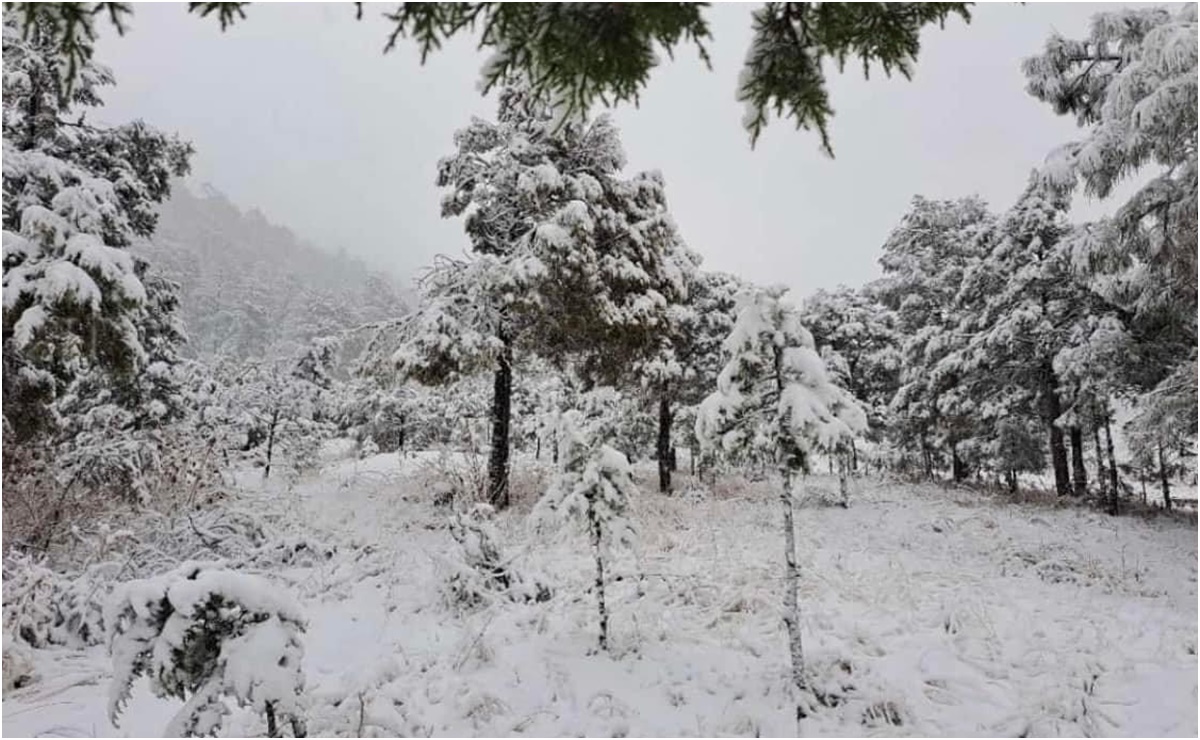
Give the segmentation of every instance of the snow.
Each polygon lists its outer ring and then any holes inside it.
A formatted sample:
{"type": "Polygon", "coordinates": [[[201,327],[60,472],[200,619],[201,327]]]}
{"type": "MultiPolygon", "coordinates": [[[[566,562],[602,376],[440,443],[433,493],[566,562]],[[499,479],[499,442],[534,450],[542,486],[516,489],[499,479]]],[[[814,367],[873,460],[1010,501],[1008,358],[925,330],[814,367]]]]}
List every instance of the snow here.
{"type": "MultiPolygon", "coordinates": [[[[299,533],[337,545],[334,555],[307,568],[275,566],[269,577],[287,582],[307,619],[304,658],[311,735],[795,735],[786,644],[778,603],[778,503],[773,484],[726,480],[714,487],[683,481],[707,494],[668,498],[652,492],[652,470],[636,469],[641,491],[630,502],[629,519],[639,528],[638,546],[609,570],[610,653],[596,655],[592,560],[583,532],[568,528],[549,540],[535,535],[526,518],[527,499],[492,520],[513,568],[545,579],[556,591],[547,603],[495,602],[477,611],[457,612],[443,602],[448,561],[457,556],[443,510],[435,509],[420,473],[440,452],[339,461],[292,488],[252,485],[235,491],[239,503],[278,515],[279,535],[299,533]]],[[[803,723],[806,735],[1196,735],[1196,532],[1194,524],[1168,519],[1112,518],[1081,509],[1014,504],[965,490],[855,479],[849,510],[819,504],[836,482],[815,476],[797,491],[801,625],[815,685],[843,697],[836,707],[821,707],[803,723]]],[[[4,693],[3,717],[6,735],[160,735],[181,704],[152,697],[144,683],[137,684],[118,731],[104,717],[111,664],[103,648],[30,650],[37,680],[4,693]]],[[[224,723],[228,735],[263,734],[261,720],[238,708],[224,723]]],[[[535,464],[518,457],[518,470],[535,464]]]]}
{"type": "Polygon", "coordinates": [[[24,310],[13,326],[13,341],[16,349],[22,349],[32,342],[37,332],[45,323],[48,317],[48,313],[42,305],[33,305],[24,310]]]}

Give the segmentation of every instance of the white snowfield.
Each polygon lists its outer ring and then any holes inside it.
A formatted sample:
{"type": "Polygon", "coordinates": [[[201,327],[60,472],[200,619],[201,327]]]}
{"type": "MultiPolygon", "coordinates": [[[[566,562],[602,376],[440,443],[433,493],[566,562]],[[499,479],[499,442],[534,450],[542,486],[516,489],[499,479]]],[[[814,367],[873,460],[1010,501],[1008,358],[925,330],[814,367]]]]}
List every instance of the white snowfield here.
{"type": "MultiPolygon", "coordinates": [[[[460,557],[445,527],[446,511],[433,506],[425,457],[384,456],[331,464],[321,475],[289,490],[248,488],[240,494],[249,506],[281,514],[282,537],[309,537],[334,551],[309,566],[272,569],[265,574],[289,586],[310,620],[305,638],[309,733],[317,735],[554,736],[788,736],[796,733],[787,644],[779,609],[783,569],[778,505],[769,482],[666,497],[654,493],[650,468],[640,469],[642,493],[630,514],[639,536],[634,555],[617,561],[608,591],[612,653],[597,655],[593,567],[585,533],[569,529],[547,542],[527,526],[528,499],[497,519],[514,570],[554,587],[548,603],[502,601],[463,613],[446,603],[444,586],[460,557]]],[[[1000,505],[975,492],[856,480],[849,510],[826,506],[803,492],[797,514],[802,621],[809,672],[825,702],[802,724],[805,735],[964,736],[1197,736],[1197,541],[1195,525],[1040,506],[1000,505]]],[[[3,732],[9,736],[158,736],[179,704],[154,698],[142,679],[117,729],[105,717],[111,668],[104,647],[84,651],[32,650],[37,679],[3,695],[3,732]]],[[[223,730],[229,735],[264,734],[262,719],[236,709],[223,730]]],[[[836,489],[832,481],[815,476],[806,489],[836,489]]]]}

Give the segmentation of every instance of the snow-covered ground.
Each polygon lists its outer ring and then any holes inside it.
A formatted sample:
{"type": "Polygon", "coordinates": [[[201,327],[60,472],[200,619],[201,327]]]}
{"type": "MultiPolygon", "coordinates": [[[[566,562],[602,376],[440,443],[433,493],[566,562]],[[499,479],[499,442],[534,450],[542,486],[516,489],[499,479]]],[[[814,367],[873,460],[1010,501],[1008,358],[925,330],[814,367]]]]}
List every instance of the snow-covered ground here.
{"type": "MultiPolygon", "coordinates": [[[[778,505],[768,484],[719,484],[708,494],[657,495],[648,467],[632,517],[640,532],[637,552],[618,561],[609,587],[612,651],[598,655],[590,554],[583,533],[569,530],[549,538],[529,531],[526,499],[498,521],[514,569],[554,586],[555,598],[543,603],[498,602],[466,613],[447,603],[443,588],[459,554],[445,527],[446,513],[432,504],[434,454],[399,459],[394,455],[332,463],[319,476],[291,487],[245,486],[244,504],[279,514],[280,537],[305,537],[319,555],[266,571],[294,592],[307,609],[306,664],[312,735],[794,735],[796,730],[779,596],[782,573],[778,505]]],[[[798,515],[804,643],[815,685],[830,703],[804,721],[808,735],[1054,735],[1195,736],[1197,732],[1196,526],[1168,519],[1113,518],[1079,509],[1002,505],[974,492],[858,480],[849,510],[823,505],[819,493],[835,486],[821,476],[810,480],[798,515]]],[[[158,735],[177,707],[139,684],[118,730],[105,717],[110,664],[103,648],[32,651],[37,680],[3,695],[4,734],[12,736],[158,735]]],[[[260,719],[236,713],[225,729],[234,735],[263,733],[260,719]]],[[[517,475],[532,487],[537,473],[517,475]]]]}

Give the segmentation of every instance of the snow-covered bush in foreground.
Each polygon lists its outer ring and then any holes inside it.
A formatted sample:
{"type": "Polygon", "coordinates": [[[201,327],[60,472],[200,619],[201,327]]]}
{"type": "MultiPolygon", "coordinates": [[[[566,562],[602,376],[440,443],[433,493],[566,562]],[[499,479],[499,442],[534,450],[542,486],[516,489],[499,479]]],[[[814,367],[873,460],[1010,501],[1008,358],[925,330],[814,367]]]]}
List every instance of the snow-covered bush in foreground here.
{"type": "Polygon", "coordinates": [[[630,500],[637,492],[628,458],[600,440],[601,436],[584,429],[580,412],[569,411],[563,414],[559,435],[562,471],[550,489],[537,504],[533,513],[535,523],[542,525],[564,519],[583,519],[588,529],[596,566],[595,585],[599,616],[599,649],[608,650],[608,616],[605,598],[605,562],[611,560],[611,549],[614,545],[627,546],[632,544],[634,532],[626,517],[630,500]]]}
{"type": "Polygon", "coordinates": [[[120,586],[105,610],[114,667],[108,714],[114,724],[131,694],[133,682],[138,676],[147,675],[155,695],[186,701],[164,732],[170,736],[215,736],[229,710],[224,701],[227,697],[266,716],[268,736],[278,736],[278,722],[287,718],[296,737],[306,733],[301,711],[304,682],[302,669],[304,620],[294,600],[263,578],[223,569],[211,564],[190,563],[170,573],[120,586]]]}
{"type": "Polygon", "coordinates": [[[801,325],[797,309],[782,300],[783,289],[774,288],[746,293],[740,297],[738,317],[723,347],[730,360],[718,377],[718,390],[702,403],[697,420],[696,435],[707,448],[719,445],[723,452],[747,456],[767,456],[776,463],[783,479],[780,491],[785,539],[786,586],[784,593],[784,621],[788,632],[793,681],[798,691],[797,720],[808,716],[806,706],[815,695],[807,681],[799,623],[798,580],[791,485],[796,472],[807,474],[814,452],[839,450],[845,441],[866,430],[866,414],[847,392],[833,384],[807,330],[801,325]]]}
{"type": "Polygon", "coordinates": [[[6,633],[32,647],[55,645],[78,647],[101,644],[104,633],[101,601],[107,592],[102,583],[86,576],[75,578],[57,573],[32,559],[14,552],[9,554],[4,562],[3,619],[6,633]]]}

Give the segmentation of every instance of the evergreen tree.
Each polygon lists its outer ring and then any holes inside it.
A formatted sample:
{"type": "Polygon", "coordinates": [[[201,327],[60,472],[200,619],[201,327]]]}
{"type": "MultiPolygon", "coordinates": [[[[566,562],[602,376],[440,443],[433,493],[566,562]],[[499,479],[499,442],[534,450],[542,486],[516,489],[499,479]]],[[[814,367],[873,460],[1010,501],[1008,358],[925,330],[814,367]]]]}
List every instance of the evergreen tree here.
{"type": "Polygon", "coordinates": [[[697,437],[727,453],[757,453],[767,456],[777,466],[782,480],[780,492],[785,540],[784,618],[788,633],[793,681],[798,691],[797,721],[807,716],[811,694],[806,674],[800,629],[797,592],[799,574],[796,561],[792,490],[794,476],[807,474],[813,453],[819,450],[833,452],[866,430],[866,416],[856,401],[832,382],[808,332],[801,324],[798,310],[781,299],[783,289],[775,288],[747,293],[740,298],[737,319],[724,347],[728,361],[718,379],[718,390],[705,400],[697,420],[697,437]]]}
{"type": "Polygon", "coordinates": [[[669,306],[682,300],[691,256],[684,250],[666,211],[661,177],[650,172],[624,181],[618,176],[624,160],[615,129],[607,118],[552,129],[552,113],[521,84],[502,90],[497,122],[476,121],[455,135],[458,153],[439,162],[438,184],[451,189],[443,199],[443,216],[463,215],[472,253],[467,261],[441,260],[425,281],[425,304],[401,327],[406,340],[392,358],[403,375],[436,385],[486,368],[494,372],[490,471],[490,500],[500,509],[508,504],[508,468],[514,364],[518,351],[535,353],[580,375],[587,382],[612,382],[629,375],[635,362],[653,351],[659,335],[667,329],[669,306]]]}
{"type": "Polygon", "coordinates": [[[605,596],[606,568],[611,563],[613,547],[630,547],[634,533],[627,516],[630,501],[637,493],[628,459],[604,441],[612,435],[611,418],[591,416],[577,410],[568,410],[561,415],[559,431],[561,471],[550,488],[537,504],[533,515],[536,522],[543,526],[563,520],[582,520],[586,525],[596,568],[594,587],[597,599],[599,629],[598,642],[599,650],[609,650],[609,611],[605,596]]]}
{"type": "Polygon", "coordinates": [[[940,447],[949,452],[953,479],[965,478],[966,471],[959,444],[969,438],[977,411],[963,385],[963,373],[951,364],[942,362],[965,344],[952,308],[967,270],[978,261],[982,247],[980,236],[988,231],[993,217],[979,198],[966,198],[955,201],[932,201],[919,196],[914,199],[912,208],[885,243],[880,261],[885,275],[868,289],[895,314],[900,337],[901,368],[898,389],[888,407],[892,430],[902,448],[919,453],[921,469],[927,477],[932,477],[940,447]]]}
{"type": "Polygon", "coordinates": [[[155,206],[168,195],[170,177],[185,174],[192,147],[137,122],[108,130],[84,123],[84,110],[100,105],[99,88],[114,82],[107,69],[86,59],[80,62],[70,89],[61,78],[56,8],[39,6],[19,10],[6,6],[4,16],[3,138],[4,142],[4,276],[3,350],[5,419],[19,440],[52,431],[61,421],[51,406],[82,378],[96,388],[119,384],[124,405],[151,401],[165,376],[159,365],[172,363],[181,332],[173,319],[173,285],[149,275],[147,264],[127,251],[135,239],[152,235],[156,222],[155,206]],[[149,367],[156,368],[147,383],[138,377],[149,367]]]}
{"type": "MultiPolygon", "coordinates": [[[[840,286],[832,291],[820,290],[803,302],[803,320],[828,367],[841,385],[861,403],[868,414],[869,436],[873,441],[881,441],[887,422],[887,408],[898,387],[900,364],[900,336],[896,328],[896,315],[863,291],[840,286]]],[[[857,450],[852,450],[852,467],[858,469],[857,450]]]]}
{"type": "Polygon", "coordinates": [[[1081,184],[1089,195],[1106,198],[1118,184],[1149,171],[1151,175],[1111,218],[1078,231],[1070,243],[1075,264],[1093,277],[1096,290],[1127,312],[1124,323],[1139,348],[1140,363],[1127,363],[1126,381],[1142,394],[1141,410],[1160,422],[1183,412],[1168,428],[1177,429],[1183,440],[1196,437],[1197,197],[1197,12],[1193,4],[1173,11],[1156,7],[1126,8],[1095,15],[1088,36],[1077,40],[1051,35],[1042,53],[1023,62],[1030,94],[1051,105],[1056,113],[1073,115],[1084,132],[1083,138],[1059,148],[1050,157],[1045,170],[1048,182],[1070,193],[1081,184]]]}

